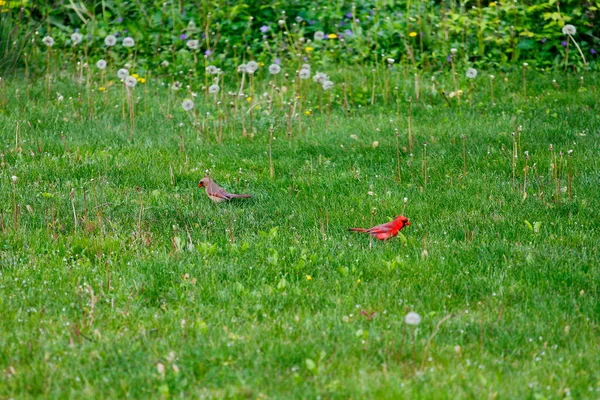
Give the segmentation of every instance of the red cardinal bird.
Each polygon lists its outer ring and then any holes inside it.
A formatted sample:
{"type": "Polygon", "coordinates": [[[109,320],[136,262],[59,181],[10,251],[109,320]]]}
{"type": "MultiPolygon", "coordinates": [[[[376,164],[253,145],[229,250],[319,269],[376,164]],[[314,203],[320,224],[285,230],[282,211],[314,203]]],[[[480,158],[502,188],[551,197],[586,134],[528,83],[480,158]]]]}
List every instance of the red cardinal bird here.
{"type": "Polygon", "coordinates": [[[204,187],[207,195],[212,201],[216,202],[220,202],[233,199],[231,198],[251,198],[253,195],[245,194],[232,194],[227,192],[213,181],[207,176],[203,177],[198,184],[199,189],[200,188],[204,187]]]}
{"type": "Polygon", "coordinates": [[[411,225],[409,221],[406,217],[402,216],[397,216],[393,221],[383,224],[375,226],[369,229],[359,228],[348,228],[352,231],[364,232],[368,233],[372,235],[377,239],[382,240],[386,240],[393,237],[397,236],[400,230],[406,226],[411,225]]]}

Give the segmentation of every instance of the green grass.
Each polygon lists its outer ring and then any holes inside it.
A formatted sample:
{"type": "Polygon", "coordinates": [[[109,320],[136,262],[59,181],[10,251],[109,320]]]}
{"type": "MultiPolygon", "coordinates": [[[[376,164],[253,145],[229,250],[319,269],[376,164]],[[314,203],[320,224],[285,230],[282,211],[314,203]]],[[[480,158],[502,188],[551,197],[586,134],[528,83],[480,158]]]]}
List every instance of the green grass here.
{"type": "Polygon", "coordinates": [[[284,110],[267,116],[256,111],[253,139],[242,138],[240,120],[228,121],[221,144],[196,132],[177,105],[172,119],[165,118],[165,88],[151,87],[137,106],[135,142],[130,144],[121,113],[121,91],[113,87],[106,107],[98,96],[93,120],[77,116],[67,97],[76,97],[78,88],[66,82],[58,87],[66,101],[46,101],[42,82],[32,86],[29,101],[20,80],[2,86],[9,105],[0,114],[4,157],[0,173],[2,223],[0,239],[0,381],[0,398],[146,398],[150,397],[233,398],[562,398],[597,398],[600,394],[600,315],[599,288],[600,200],[598,92],[594,76],[586,77],[585,91],[578,91],[576,79],[556,90],[547,75],[529,81],[529,99],[521,99],[519,75],[503,87],[499,80],[495,108],[482,88],[475,92],[475,105],[448,106],[438,97],[414,105],[415,155],[407,152],[407,103],[402,100],[400,116],[391,105],[353,106],[348,116],[335,106],[329,119],[317,111],[295,125],[294,140],[286,138],[284,110]],[[351,226],[365,227],[385,222],[404,211],[403,197],[408,198],[405,214],[413,224],[388,243],[372,242],[367,235],[346,231],[351,226]],[[196,185],[208,168],[214,180],[232,192],[254,193],[255,198],[214,205],[196,185]],[[565,152],[557,173],[559,189],[567,188],[567,168],[573,172],[572,199],[562,189],[556,198],[556,180],[552,176],[550,143],[556,157],[565,152]],[[269,124],[275,122],[273,149],[274,178],[270,177],[268,156],[269,124]],[[513,131],[522,124],[514,181],[512,169],[513,131]],[[423,322],[414,330],[403,321],[408,310],[420,313],[423,322]],[[527,198],[523,199],[524,151],[530,151],[527,198]],[[401,177],[396,176],[396,127],[399,133],[401,177]],[[427,183],[423,176],[423,142],[427,142],[427,183]],[[466,135],[466,177],[463,173],[462,135],[466,135]],[[20,145],[15,145],[16,121],[20,121],[20,145]],[[180,152],[180,131],[184,133],[185,153],[180,152]]]}

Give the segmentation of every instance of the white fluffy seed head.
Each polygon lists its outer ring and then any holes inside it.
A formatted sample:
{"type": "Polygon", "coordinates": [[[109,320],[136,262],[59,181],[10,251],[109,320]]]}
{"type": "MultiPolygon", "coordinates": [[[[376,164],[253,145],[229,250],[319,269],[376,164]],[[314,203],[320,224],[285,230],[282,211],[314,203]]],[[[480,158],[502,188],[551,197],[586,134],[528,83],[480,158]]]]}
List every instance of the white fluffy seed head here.
{"type": "Polygon", "coordinates": [[[415,312],[409,312],[405,317],[405,322],[406,324],[416,326],[420,324],[421,320],[421,316],[415,312]]]}
{"type": "Polygon", "coordinates": [[[106,35],[104,42],[106,46],[110,47],[115,45],[117,41],[116,37],[113,35],[108,35],[107,37],[106,35]]]}

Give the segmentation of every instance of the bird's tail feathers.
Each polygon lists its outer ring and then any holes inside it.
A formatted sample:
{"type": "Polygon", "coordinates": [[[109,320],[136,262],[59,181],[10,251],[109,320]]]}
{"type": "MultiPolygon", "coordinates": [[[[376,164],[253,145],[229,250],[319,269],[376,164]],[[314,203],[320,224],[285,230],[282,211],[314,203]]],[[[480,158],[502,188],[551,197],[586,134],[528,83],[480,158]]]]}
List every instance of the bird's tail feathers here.
{"type": "Polygon", "coordinates": [[[363,228],[349,228],[349,231],[365,232],[367,232],[367,230],[363,228]]]}
{"type": "Polygon", "coordinates": [[[252,198],[253,196],[249,194],[231,194],[231,198],[252,198]]]}

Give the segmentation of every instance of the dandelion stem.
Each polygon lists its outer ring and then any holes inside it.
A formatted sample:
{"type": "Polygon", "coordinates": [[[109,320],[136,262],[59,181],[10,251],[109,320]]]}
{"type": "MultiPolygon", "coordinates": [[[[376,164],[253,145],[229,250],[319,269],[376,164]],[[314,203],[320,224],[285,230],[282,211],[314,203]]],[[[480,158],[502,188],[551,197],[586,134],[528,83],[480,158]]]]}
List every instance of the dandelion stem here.
{"type": "Polygon", "coordinates": [[[523,97],[525,98],[527,97],[526,88],[527,67],[527,66],[528,65],[524,64],[522,70],[522,79],[523,97]]]}
{"type": "Polygon", "coordinates": [[[412,121],[412,98],[409,98],[409,104],[408,125],[408,147],[409,153],[412,153],[413,149],[413,142],[412,121]]]}
{"type": "Polygon", "coordinates": [[[12,183],[13,187],[13,194],[12,198],[13,202],[13,226],[14,230],[18,230],[19,226],[19,214],[20,208],[18,204],[17,205],[16,192],[16,181],[14,178],[12,183]]]}
{"type": "Polygon", "coordinates": [[[460,105],[460,98],[457,77],[455,65],[455,55],[451,53],[451,64],[452,76],[454,84],[455,89],[455,93],[457,100],[457,101],[460,105]]]}
{"type": "Polygon", "coordinates": [[[516,162],[517,160],[517,144],[515,136],[515,135],[514,131],[512,134],[513,142],[512,161],[512,178],[513,186],[515,183],[516,162]]]}
{"type": "MultiPolygon", "coordinates": [[[[587,65],[587,62],[583,53],[580,47],[573,37],[573,36],[569,34],[569,37],[573,42],[577,49],[579,53],[582,58],[584,64],[587,65]]],[[[568,49],[568,46],[567,47],[568,49]]]]}
{"type": "Polygon", "coordinates": [[[419,75],[415,73],[414,75],[415,89],[415,101],[418,102],[420,97],[420,82],[419,75]]]}
{"type": "Polygon", "coordinates": [[[269,130],[269,162],[270,168],[269,166],[270,173],[270,177],[274,179],[275,174],[274,165],[273,166],[272,155],[272,148],[273,136],[274,128],[273,124],[271,124],[269,130]]]}
{"type": "Polygon", "coordinates": [[[397,179],[400,184],[401,182],[401,169],[400,156],[399,139],[399,135],[398,128],[395,128],[396,148],[397,168],[397,179]]]}
{"type": "Polygon", "coordinates": [[[466,135],[462,135],[462,141],[463,147],[462,145],[463,163],[463,177],[466,177],[467,172],[466,167],[466,135]]]}
{"type": "Polygon", "coordinates": [[[428,179],[428,175],[427,154],[427,143],[423,143],[423,153],[422,166],[423,182],[424,188],[426,188],[428,179]]]}
{"type": "Polygon", "coordinates": [[[565,49],[565,72],[567,72],[568,65],[569,47],[569,42],[568,40],[565,49]]]}
{"type": "Polygon", "coordinates": [[[373,76],[372,74],[373,79],[371,97],[371,105],[374,105],[375,99],[376,78],[376,69],[372,69],[373,76]]]}
{"type": "Polygon", "coordinates": [[[571,149],[568,153],[567,168],[567,182],[568,194],[568,198],[571,202],[572,198],[572,183],[573,177],[571,167],[572,153],[571,149]]]}
{"type": "Polygon", "coordinates": [[[70,193],[71,202],[72,206],[73,215],[74,219],[74,229],[76,230],[78,227],[78,220],[75,205],[75,199],[74,201],[75,193],[73,189],[72,189],[70,193]]]}
{"type": "Polygon", "coordinates": [[[524,176],[523,191],[523,199],[524,201],[527,197],[527,175],[529,167],[528,165],[528,161],[529,157],[527,156],[526,155],[525,160],[524,176]]]}

